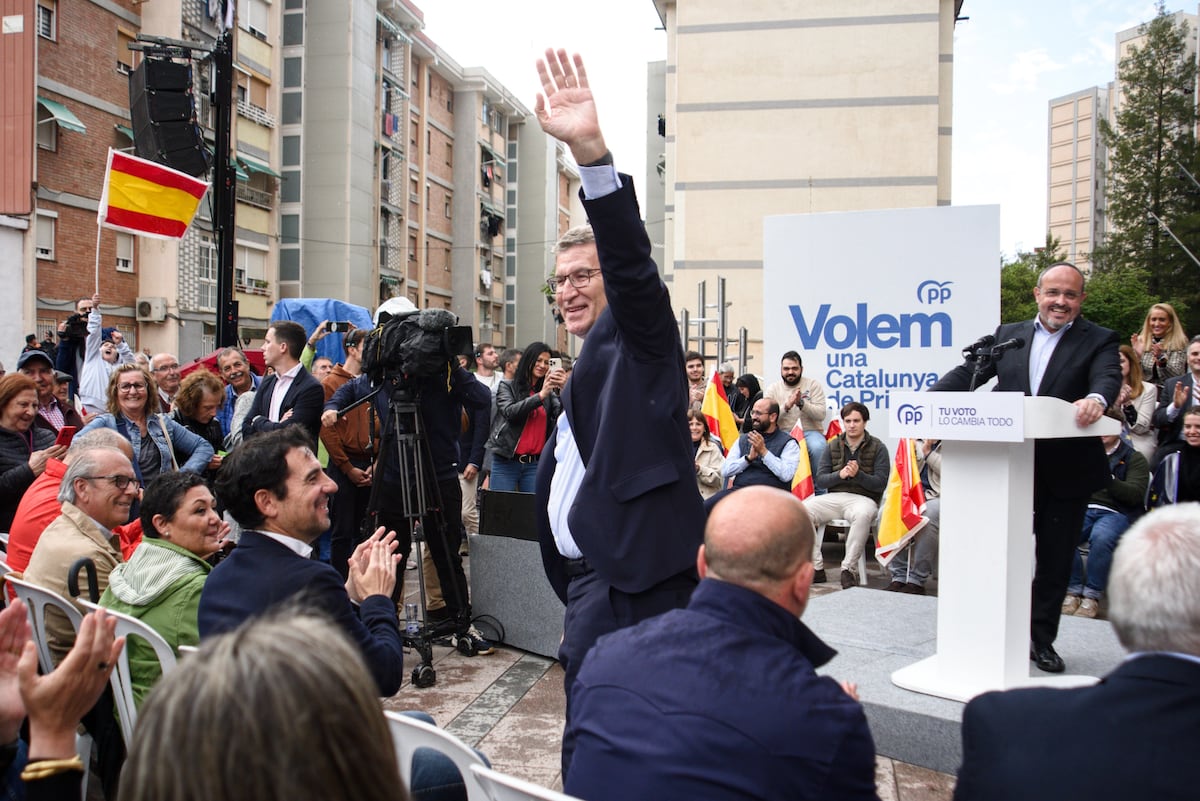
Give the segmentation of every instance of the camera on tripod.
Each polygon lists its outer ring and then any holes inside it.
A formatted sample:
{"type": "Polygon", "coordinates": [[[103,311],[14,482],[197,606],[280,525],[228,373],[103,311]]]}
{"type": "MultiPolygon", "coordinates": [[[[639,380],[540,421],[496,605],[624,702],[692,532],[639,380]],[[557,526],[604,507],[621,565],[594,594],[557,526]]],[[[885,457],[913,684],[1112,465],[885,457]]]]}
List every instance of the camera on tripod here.
{"type": "Polygon", "coordinates": [[[374,385],[396,379],[402,385],[418,380],[446,374],[448,365],[460,354],[471,352],[474,346],[471,327],[457,325],[458,319],[451,311],[435,309],[409,312],[398,315],[381,314],[378,326],[364,336],[362,351],[362,369],[374,385]]]}

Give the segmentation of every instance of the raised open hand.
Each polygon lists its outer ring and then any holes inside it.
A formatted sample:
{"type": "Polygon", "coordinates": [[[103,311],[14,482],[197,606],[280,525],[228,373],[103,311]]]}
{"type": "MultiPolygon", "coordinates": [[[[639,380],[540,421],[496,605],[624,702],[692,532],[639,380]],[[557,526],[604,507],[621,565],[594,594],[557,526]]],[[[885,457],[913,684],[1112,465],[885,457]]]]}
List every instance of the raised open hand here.
{"type": "Polygon", "coordinates": [[[538,59],[537,70],[544,91],[536,96],[535,111],[539,123],[545,132],[568,145],[577,163],[587,164],[601,159],[607,151],[598,121],[598,115],[581,56],[577,54],[571,60],[565,49],[547,49],[545,59],[538,59]]]}

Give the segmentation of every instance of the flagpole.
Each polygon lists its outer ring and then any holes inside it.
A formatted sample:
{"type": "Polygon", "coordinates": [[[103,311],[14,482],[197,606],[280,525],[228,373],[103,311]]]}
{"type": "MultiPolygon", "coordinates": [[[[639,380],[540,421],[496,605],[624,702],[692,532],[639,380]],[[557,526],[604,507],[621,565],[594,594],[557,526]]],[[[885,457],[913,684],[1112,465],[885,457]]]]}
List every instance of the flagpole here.
{"type": "Polygon", "coordinates": [[[97,225],[97,230],[95,254],[94,283],[95,283],[94,294],[99,294],[99,273],[100,247],[102,227],[98,220],[97,225]]]}

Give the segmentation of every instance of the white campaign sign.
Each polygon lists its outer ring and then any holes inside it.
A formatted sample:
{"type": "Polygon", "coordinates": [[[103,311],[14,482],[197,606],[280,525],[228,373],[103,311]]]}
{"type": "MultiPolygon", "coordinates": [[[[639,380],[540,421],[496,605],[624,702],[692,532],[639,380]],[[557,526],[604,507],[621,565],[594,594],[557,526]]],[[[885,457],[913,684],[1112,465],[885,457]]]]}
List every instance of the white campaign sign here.
{"type": "Polygon", "coordinates": [[[871,408],[870,432],[888,438],[893,393],[925,391],[942,375],[962,362],[961,349],[994,330],[999,321],[999,206],[969,206],[809,214],[767,217],[764,222],[764,368],[767,384],[778,380],[779,357],[791,349],[802,355],[805,376],[816,378],[837,407],[856,400],[871,408]]]}
{"type": "Polygon", "coordinates": [[[1017,392],[986,392],[931,393],[893,392],[890,397],[889,432],[892,437],[1001,442],[1020,442],[1025,438],[1024,425],[1024,394],[1017,392]]]}

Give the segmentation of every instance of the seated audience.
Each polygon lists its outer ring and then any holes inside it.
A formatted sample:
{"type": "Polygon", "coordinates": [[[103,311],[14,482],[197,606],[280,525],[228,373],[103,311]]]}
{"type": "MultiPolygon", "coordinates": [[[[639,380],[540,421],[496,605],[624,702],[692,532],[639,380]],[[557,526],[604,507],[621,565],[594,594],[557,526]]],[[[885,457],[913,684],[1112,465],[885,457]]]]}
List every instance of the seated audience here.
{"type": "Polygon", "coordinates": [[[139,483],[146,484],[161,473],[177,469],[200,474],[207,468],[215,452],[212,446],[201,437],[191,432],[165,414],[158,411],[160,402],[154,379],[137,364],[117,365],[110,379],[108,389],[108,413],[99,415],[83,428],[84,433],[103,428],[117,430],[131,442],[135,456],[133,463],[139,483]]]}
{"type": "Polygon", "coordinates": [[[1127,531],[1114,555],[1108,589],[1110,622],[1129,657],[1095,685],[1070,689],[1034,688],[985,693],[966,704],[962,718],[963,757],[954,798],[958,801],[1094,801],[1098,799],[1195,799],[1196,783],[1189,756],[1200,749],[1200,730],[1194,715],[1200,696],[1200,506],[1189,504],[1150,512],[1127,531]]]}
{"type": "Polygon", "coordinates": [[[815,673],[836,654],[798,619],[807,607],[812,578],[812,525],[802,503],[788,492],[766,487],[752,487],[727,495],[710,512],[696,564],[702,579],[685,609],[674,610],[600,638],[583,663],[572,696],[573,711],[568,726],[576,741],[564,792],[587,801],[627,801],[668,799],[875,799],[875,746],[862,708],[854,697],[854,687],[815,673]],[[710,657],[697,658],[697,642],[710,657]]]}
{"type": "MultiPolygon", "coordinates": [[[[47,527],[38,540],[23,576],[27,581],[46,588],[66,598],[70,597],[67,587],[69,569],[79,558],[90,558],[96,569],[97,588],[101,593],[107,588],[109,573],[122,559],[118,537],[111,531],[129,519],[130,509],[140,487],[129,459],[118,450],[110,448],[92,448],[73,458],[62,481],[58,497],[62,507],[60,516],[47,527]]],[[[64,615],[50,608],[45,615],[48,645],[56,663],[64,656],[74,640],[75,632],[64,615]]]]}
{"type": "Polygon", "coordinates": [[[0,732],[0,773],[4,778],[4,798],[13,799],[26,798],[30,801],[73,801],[79,799],[86,767],[76,751],[76,730],[105,691],[125,639],[114,637],[116,620],[102,610],[83,616],[76,643],[59,666],[47,675],[39,675],[37,653],[24,603],[14,599],[0,613],[0,732]],[[21,737],[22,723],[28,716],[28,745],[21,737]]]}
{"type": "MultiPolygon", "coordinates": [[[[890,461],[886,445],[865,430],[870,417],[869,409],[861,403],[851,402],[842,408],[840,414],[844,431],[831,440],[822,457],[814,482],[816,487],[827,490],[827,494],[808,497],[804,502],[815,527],[836,519],[846,519],[850,525],[840,578],[842,588],[848,588],[858,584],[857,563],[864,550],[889,477],[890,461]]],[[[816,567],[816,583],[826,580],[820,547],[814,547],[813,559],[816,567]]]]}
{"type": "Polygon", "coordinates": [[[1153,507],[1200,500],[1200,407],[1188,409],[1182,416],[1182,446],[1167,453],[1154,470],[1149,494],[1149,506],[1153,507]]]}
{"type": "Polygon", "coordinates": [[[1168,379],[1184,375],[1187,368],[1185,352],[1188,344],[1188,338],[1172,305],[1168,303],[1157,303],[1151,306],[1140,333],[1132,335],[1130,344],[1141,366],[1144,378],[1161,389],[1168,379]]]}
{"type": "Polygon", "coordinates": [[[219,377],[204,369],[197,369],[184,378],[174,399],[175,409],[172,415],[173,419],[189,431],[201,437],[213,448],[214,452],[205,471],[205,478],[211,480],[215,478],[216,472],[220,467],[222,459],[218,452],[224,449],[224,434],[216,415],[224,400],[225,387],[219,377]]]}
{"type": "Polygon", "coordinates": [[[692,442],[695,453],[695,461],[697,485],[701,496],[706,499],[711,497],[721,489],[723,482],[722,469],[725,461],[720,443],[714,440],[709,430],[707,420],[703,413],[689,408],[687,414],[692,442]]]}
{"type": "MultiPolygon", "coordinates": [[[[21,499],[11,528],[6,557],[11,569],[20,572],[25,570],[35,547],[44,530],[61,515],[62,505],[58,498],[63,478],[69,465],[82,453],[98,448],[116,449],[132,460],[131,444],[116,432],[105,428],[75,436],[63,459],[49,458],[43,473],[32,483],[21,499]]],[[[137,534],[126,535],[122,530],[130,527],[118,527],[122,542],[121,550],[124,555],[131,553],[137,542],[127,543],[128,539],[140,539],[140,522],[135,525],[137,534]]]]}
{"type": "Polygon", "coordinates": [[[37,392],[34,382],[25,375],[18,373],[0,378],[0,531],[10,531],[17,507],[24,493],[44,470],[49,459],[65,455],[66,447],[55,444],[56,435],[51,431],[34,426],[37,410],[37,392]]]}
{"type": "Polygon", "coordinates": [[[761,386],[756,376],[748,373],[736,378],[735,385],[737,391],[736,396],[730,399],[731,407],[741,431],[744,433],[750,430],[752,420],[749,413],[757,401],[763,397],[761,386]]]}
{"type": "MultiPolygon", "coordinates": [[[[733,481],[730,488],[734,490],[754,485],[763,485],[789,491],[801,454],[799,443],[788,432],[778,427],[780,411],[778,403],[770,398],[762,398],[755,403],[750,413],[752,424],[751,430],[741,435],[729,450],[722,468],[722,478],[733,481]]],[[[710,504],[715,503],[715,499],[710,499],[710,504]]]]}
{"type": "Polygon", "coordinates": [[[1151,461],[1151,470],[1156,470],[1158,464],[1166,454],[1179,448],[1184,439],[1183,430],[1183,413],[1196,406],[1195,397],[1200,390],[1200,336],[1195,336],[1187,345],[1187,370],[1182,374],[1167,381],[1152,420],[1158,432],[1157,439],[1159,447],[1151,461]]]}
{"type": "Polygon", "coordinates": [[[1144,381],[1140,364],[1132,348],[1126,344],[1119,348],[1119,360],[1122,372],[1122,386],[1115,407],[1121,411],[1122,421],[1128,426],[1130,443],[1148,460],[1152,458],[1157,447],[1156,438],[1153,428],[1153,416],[1156,408],[1157,394],[1157,387],[1144,381]]]}
{"type": "Polygon", "coordinates": [[[312,544],[330,525],[328,502],[337,489],[318,464],[306,430],[301,426],[287,426],[250,437],[226,459],[216,483],[218,497],[243,530],[237,547],[212,571],[201,595],[198,616],[200,637],[205,638],[236,628],[239,624],[299,595],[303,601],[330,615],[358,646],[382,696],[394,695],[403,681],[402,646],[396,607],[390,597],[395,584],[395,534],[384,536],[382,527],[357,547],[350,557],[349,581],[343,581],[333,566],[311,559],[312,544]]]}
{"type": "MultiPolygon", "coordinates": [[[[1080,543],[1090,542],[1086,565],[1086,584],[1083,559],[1076,549],[1068,592],[1062,606],[1062,614],[1093,618],[1099,613],[1099,603],[1106,589],[1113,553],[1126,530],[1144,511],[1144,503],[1149,480],[1149,468],[1146,458],[1117,435],[1101,437],[1108,455],[1111,479],[1108,485],[1091,496],[1084,519],[1080,543]]],[[[1109,416],[1115,418],[1120,416],[1110,411],[1109,416]]]]}
{"type": "Polygon", "coordinates": [[[358,801],[397,801],[429,799],[466,799],[465,787],[452,762],[439,753],[419,750],[413,763],[412,786],[405,789],[400,777],[391,734],[360,652],[342,627],[319,613],[285,609],[251,620],[230,633],[209,639],[154,688],[139,715],[138,734],[123,775],[120,801],[210,801],[214,799],[253,799],[257,801],[304,799],[354,799],[358,801]]]}
{"type": "MultiPolygon", "coordinates": [[[[199,641],[197,614],[201,592],[211,568],[205,559],[218,550],[225,527],[215,510],[213,496],[202,478],[192,473],[174,472],[160,475],[145,490],[140,510],[144,539],[128,561],[115,566],[109,576],[108,586],[100,600],[101,605],[139,619],[157,632],[178,655],[179,645],[196,645],[199,641]]],[[[127,647],[134,701],[138,706],[163,672],[152,647],[141,638],[134,637],[127,647]]]]}

